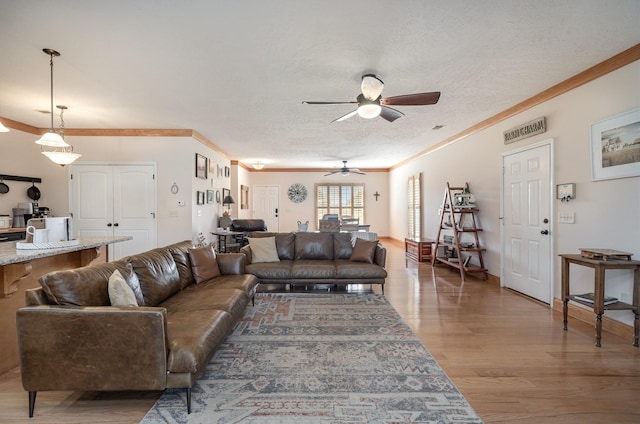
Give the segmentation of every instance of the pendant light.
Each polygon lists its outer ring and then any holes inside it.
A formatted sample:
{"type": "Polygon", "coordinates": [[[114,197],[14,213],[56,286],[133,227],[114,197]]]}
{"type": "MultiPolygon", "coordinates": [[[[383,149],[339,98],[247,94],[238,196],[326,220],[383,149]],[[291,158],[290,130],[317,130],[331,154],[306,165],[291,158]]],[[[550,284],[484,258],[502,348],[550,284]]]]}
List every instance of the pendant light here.
{"type": "Polygon", "coordinates": [[[34,143],[41,145],[42,153],[55,163],[63,166],[74,162],[80,155],[73,152],[73,147],[64,141],[63,137],[64,131],[63,113],[66,108],[65,106],[57,106],[60,110],[62,135],[57,133],[54,128],[53,99],[53,57],[59,57],[60,53],[52,49],[44,48],[43,52],[50,56],[50,107],[51,121],[49,131],[34,143]]]}
{"type": "MultiPolygon", "coordinates": [[[[46,156],[53,162],[62,166],[72,163],[82,155],[73,152],[73,146],[68,145],[68,147],[44,148],[43,145],[42,153],[46,156]]],[[[60,121],[61,121],[59,134],[64,142],[64,111],[68,109],[65,105],[55,105],[60,111],[60,121]]]]}
{"type": "Polygon", "coordinates": [[[7,132],[11,131],[7,127],[3,125],[2,121],[0,121],[0,132],[7,132]]]}

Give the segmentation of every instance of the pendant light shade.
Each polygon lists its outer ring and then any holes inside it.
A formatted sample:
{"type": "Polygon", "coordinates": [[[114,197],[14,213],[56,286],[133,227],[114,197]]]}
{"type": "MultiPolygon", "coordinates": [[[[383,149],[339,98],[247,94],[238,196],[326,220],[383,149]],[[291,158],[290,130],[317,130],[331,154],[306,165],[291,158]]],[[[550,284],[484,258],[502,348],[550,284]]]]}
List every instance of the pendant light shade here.
{"type": "Polygon", "coordinates": [[[35,141],[35,143],[45,146],[56,147],[69,147],[69,144],[65,142],[63,138],[57,133],[55,131],[49,130],[47,133],[43,134],[41,138],[35,141]]]}
{"type": "Polygon", "coordinates": [[[10,130],[6,126],[5,127],[1,121],[0,122],[0,132],[9,132],[10,130]]]}
{"type": "Polygon", "coordinates": [[[51,122],[49,131],[43,134],[41,138],[35,141],[35,143],[41,145],[42,154],[46,156],[53,162],[62,166],[72,163],[82,155],[73,152],[73,146],[65,142],[64,137],[64,123],[63,114],[67,107],[65,106],[57,106],[60,110],[60,118],[61,120],[60,133],[57,133],[54,128],[53,97],[53,57],[60,56],[60,53],[52,49],[43,49],[44,53],[50,56],[50,109],[51,122]]]}

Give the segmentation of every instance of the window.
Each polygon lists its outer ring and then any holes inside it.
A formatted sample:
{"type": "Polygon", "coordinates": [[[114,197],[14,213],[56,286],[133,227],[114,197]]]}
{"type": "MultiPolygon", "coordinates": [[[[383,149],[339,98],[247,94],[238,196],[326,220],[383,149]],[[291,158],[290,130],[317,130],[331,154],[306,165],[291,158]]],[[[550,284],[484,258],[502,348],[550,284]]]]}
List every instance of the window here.
{"type": "Polygon", "coordinates": [[[418,173],[408,178],[408,189],[407,193],[408,197],[408,236],[412,238],[421,238],[421,173],[418,173]]]}
{"type": "Polygon", "coordinates": [[[317,221],[321,219],[326,214],[336,214],[340,217],[347,216],[358,218],[360,223],[364,223],[364,184],[316,184],[316,205],[317,221]]]}

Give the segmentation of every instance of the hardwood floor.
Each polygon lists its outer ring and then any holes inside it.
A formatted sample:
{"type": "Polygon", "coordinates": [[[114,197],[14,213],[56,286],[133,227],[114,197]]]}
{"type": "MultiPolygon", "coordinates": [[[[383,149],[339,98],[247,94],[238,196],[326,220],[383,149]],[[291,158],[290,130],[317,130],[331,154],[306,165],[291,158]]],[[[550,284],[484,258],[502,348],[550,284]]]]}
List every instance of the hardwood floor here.
{"type": "MultiPolygon", "coordinates": [[[[632,346],[630,340],[603,331],[602,348],[594,347],[594,325],[570,318],[568,331],[562,331],[562,315],[549,307],[477,278],[461,283],[459,274],[441,266],[433,268],[427,263],[406,262],[402,247],[386,241],[388,278],[384,294],[443,368],[486,423],[640,423],[640,349],[632,346]]],[[[27,395],[21,387],[18,369],[0,376],[0,423],[138,423],[159,396],[158,392],[97,393],[93,392],[38,392],[34,419],[27,418],[27,395]]],[[[348,291],[370,291],[370,286],[350,287],[348,291]]],[[[375,286],[372,291],[380,294],[380,288],[375,286]]],[[[279,289],[266,287],[266,291],[279,289]]]]}

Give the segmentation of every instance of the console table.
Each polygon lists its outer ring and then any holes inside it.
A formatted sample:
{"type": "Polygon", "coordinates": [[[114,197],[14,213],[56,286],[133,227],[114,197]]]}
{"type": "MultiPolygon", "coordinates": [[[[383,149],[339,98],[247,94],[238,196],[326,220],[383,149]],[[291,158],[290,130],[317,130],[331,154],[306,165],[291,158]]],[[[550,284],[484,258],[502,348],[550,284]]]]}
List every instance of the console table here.
{"type": "Polygon", "coordinates": [[[215,231],[210,234],[217,236],[218,242],[217,240],[218,253],[227,253],[233,250],[236,251],[242,247],[242,240],[245,233],[239,231],[222,230],[224,231],[215,231]]]}
{"type": "Polygon", "coordinates": [[[595,346],[601,347],[602,316],[605,310],[632,310],[635,316],[634,323],[634,338],[633,345],[638,347],[639,343],[640,323],[639,325],[640,313],[639,309],[640,303],[640,261],[612,259],[604,260],[587,258],[577,254],[560,254],[562,261],[562,275],[561,286],[563,306],[563,329],[567,331],[568,301],[570,300],[592,307],[596,315],[595,326],[596,331],[595,340],[595,346]],[[604,306],[605,280],[605,271],[612,269],[628,269],[634,272],[633,289],[633,304],[619,302],[604,306]],[[595,300],[593,304],[576,299],[574,295],[570,295],[570,263],[594,269],[595,276],[594,283],[594,294],[595,300]]]}
{"type": "Polygon", "coordinates": [[[430,239],[422,238],[405,238],[405,253],[407,257],[413,260],[420,262],[426,262],[432,260],[432,245],[435,241],[430,239]]]}

